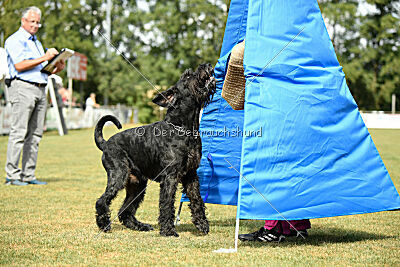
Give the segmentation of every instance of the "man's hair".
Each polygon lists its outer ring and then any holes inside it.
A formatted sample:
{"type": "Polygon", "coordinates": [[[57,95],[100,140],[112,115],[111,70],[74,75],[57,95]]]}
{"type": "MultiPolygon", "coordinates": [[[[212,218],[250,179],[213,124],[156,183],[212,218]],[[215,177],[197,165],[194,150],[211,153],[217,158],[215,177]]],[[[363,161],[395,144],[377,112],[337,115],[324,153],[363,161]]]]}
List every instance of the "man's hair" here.
{"type": "Polygon", "coordinates": [[[26,16],[27,16],[29,12],[32,12],[30,11],[37,13],[41,18],[41,11],[38,7],[34,6],[31,6],[23,10],[22,14],[22,18],[26,18],[26,16]]]}

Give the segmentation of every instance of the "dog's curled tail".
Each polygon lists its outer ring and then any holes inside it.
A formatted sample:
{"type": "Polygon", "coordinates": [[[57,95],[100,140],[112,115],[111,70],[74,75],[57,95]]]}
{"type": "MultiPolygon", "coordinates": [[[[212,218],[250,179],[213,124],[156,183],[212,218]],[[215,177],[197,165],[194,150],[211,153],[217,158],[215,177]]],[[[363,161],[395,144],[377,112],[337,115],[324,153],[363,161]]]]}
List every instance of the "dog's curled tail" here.
{"type": "Polygon", "coordinates": [[[111,121],[112,122],[116,125],[118,129],[121,129],[122,127],[121,123],[119,121],[115,116],[109,115],[105,115],[98,121],[95,128],[94,137],[96,145],[102,152],[106,141],[103,137],[103,135],[102,131],[104,126],[107,121],[111,121]]]}

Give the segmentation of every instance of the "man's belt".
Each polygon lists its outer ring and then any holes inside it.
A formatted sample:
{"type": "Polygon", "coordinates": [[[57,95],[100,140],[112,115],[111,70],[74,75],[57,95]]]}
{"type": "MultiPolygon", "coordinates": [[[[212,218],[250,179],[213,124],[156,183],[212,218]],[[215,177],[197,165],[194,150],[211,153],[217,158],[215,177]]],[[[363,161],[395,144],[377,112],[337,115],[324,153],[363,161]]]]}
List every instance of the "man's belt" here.
{"type": "Polygon", "coordinates": [[[21,79],[17,77],[14,78],[17,80],[19,80],[33,85],[39,87],[44,87],[48,84],[46,83],[38,83],[25,80],[21,79]]]}
{"type": "Polygon", "coordinates": [[[6,78],[5,81],[6,86],[9,87],[11,86],[12,79],[6,78]]]}

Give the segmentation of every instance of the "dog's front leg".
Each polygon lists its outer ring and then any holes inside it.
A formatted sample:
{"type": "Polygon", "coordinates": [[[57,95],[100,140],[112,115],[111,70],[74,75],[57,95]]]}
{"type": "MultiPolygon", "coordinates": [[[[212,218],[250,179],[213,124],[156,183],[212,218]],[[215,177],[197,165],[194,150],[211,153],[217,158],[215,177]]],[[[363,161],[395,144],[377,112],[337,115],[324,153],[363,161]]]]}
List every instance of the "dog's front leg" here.
{"type": "Polygon", "coordinates": [[[175,195],[177,187],[177,178],[173,176],[168,175],[161,181],[160,186],[159,210],[160,213],[159,216],[160,234],[164,236],[172,236],[179,237],[175,229],[174,223],[175,209],[174,205],[175,199],[175,195]]]}
{"type": "Polygon", "coordinates": [[[184,191],[188,197],[190,201],[189,205],[192,215],[192,221],[198,230],[205,234],[209,233],[209,224],[205,214],[205,206],[200,194],[200,188],[198,176],[196,170],[188,173],[182,180],[184,191]]]}

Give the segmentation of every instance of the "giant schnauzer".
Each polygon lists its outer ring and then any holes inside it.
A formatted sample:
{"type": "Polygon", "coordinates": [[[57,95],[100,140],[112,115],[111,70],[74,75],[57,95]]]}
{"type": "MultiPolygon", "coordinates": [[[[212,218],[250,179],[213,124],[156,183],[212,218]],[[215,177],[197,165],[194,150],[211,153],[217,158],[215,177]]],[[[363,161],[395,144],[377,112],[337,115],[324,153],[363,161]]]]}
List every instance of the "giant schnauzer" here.
{"type": "Polygon", "coordinates": [[[164,120],[145,126],[129,129],[112,136],[108,141],[104,140],[102,133],[103,126],[107,121],[111,121],[121,130],[121,124],[114,116],[108,115],[101,118],[95,127],[95,141],[98,148],[103,151],[102,162],[108,177],[106,190],[96,203],[96,219],[98,227],[105,232],[111,230],[110,213],[109,206],[119,191],[125,187],[126,191],[126,197],[120,210],[118,216],[122,224],[129,228],[142,231],[148,231],[153,230],[152,226],[138,221],[135,217],[135,213],[143,199],[148,179],[160,182],[159,215],[160,234],[166,236],[178,236],[174,224],[175,209],[174,205],[177,186],[180,181],[183,186],[183,192],[189,197],[192,216],[192,221],[198,230],[206,235],[209,231],[209,225],[205,215],[205,206],[200,194],[198,176],[196,171],[200,162],[202,150],[201,140],[198,133],[199,125],[199,116],[201,108],[210,102],[216,87],[211,64],[201,64],[196,71],[186,70],[176,84],[167,90],[157,95],[152,102],[168,109],[164,120]]]}

